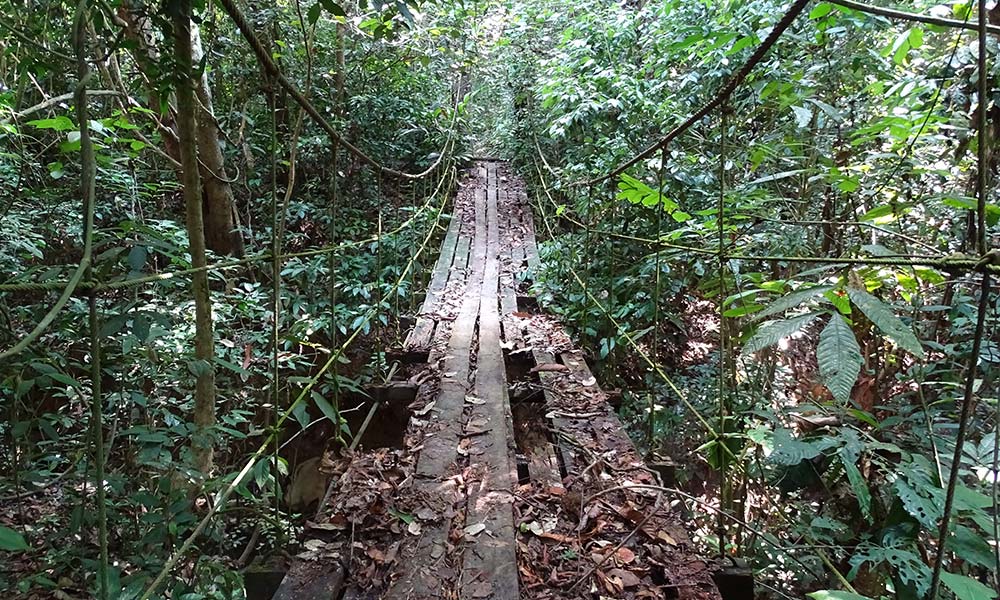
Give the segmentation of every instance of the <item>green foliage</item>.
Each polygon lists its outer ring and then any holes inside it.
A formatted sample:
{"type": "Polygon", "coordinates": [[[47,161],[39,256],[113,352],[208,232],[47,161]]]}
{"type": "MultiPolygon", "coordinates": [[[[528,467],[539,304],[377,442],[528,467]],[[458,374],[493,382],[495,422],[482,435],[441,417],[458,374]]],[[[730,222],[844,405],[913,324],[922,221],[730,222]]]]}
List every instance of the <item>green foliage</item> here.
{"type": "Polygon", "coordinates": [[[886,335],[902,348],[912,353],[919,358],[924,358],[924,352],[919,341],[910,329],[882,302],[864,290],[851,288],[848,293],[852,302],[886,335]]]}
{"type": "Polygon", "coordinates": [[[816,353],[820,375],[836,399],[847,400],[856,381],[863,362],[860,348],[849,325],[839,313],[833,313],[820,335],[816,353]]]}
{"type": "MultiPolygon", "coordinates": [[[[742,469],[726,468],[728,486],[748,492],[763,508],[731,507],[756,526],[797,549],[778,550],[754,538],[748,551],[761,577],[792,595],[828,587],[826,561],[798,544],[824,544],[831,565],[852,564],[863,597],[915,598],[927,585],[943,499],[939,471],[946,473],[975,316],[976,278],[907,262],[911,255],[940,257],[972,247],[969,190],[974,188],[976,48],[950,30],[883,19],[827,2],[813,3],[726,102],[725,130],[718,110],[665,147],[612,182],[585,187],[572,183],[601,176],[652,143],[697,109],[738,69],[788,6],[775,1],[757,0],[743,3],[669,2],[626,5],[515,2],[498,51],[505,57],[511,133],[502,139],[506,150],[534,180],[538,202],[562,218],[542,252],[546,267],[535,276],[535,289],[592,350],[597,370],[627,398],[623,414],[643,444],[651,426],[654,450],[719,469],[723,440],[732,440],[742,469]],[[673,381],[670,387],[635,358],[628,343],[609,322],[612,317],[635,335],[673,381]],[[708,436],[676,398],[679,391],[711,424],[726,422],[725,435],[708,436]],[[598,310],[568,272],[572,267],[611,315],[598,310]],[[591,235],[568,224],[570,218],[585,224],[591,235]],[[712,253],[722,245],[725,261],[712,253]]],[[[955,518],[945,571],[993,583],[981,539],[994,544],[989,508],[975,500],[992,482],[993,399],[977,405],[963,459],[955,518]]],[[[980,380],[996,381],[995,347],[985,339],[980,380]]],[[[932,9],[963,19],[973,5],[958,3],[932,9]]],[[[701,534],[710,547],[718,530],[714,518],[703,518],[701,534]]],[[[991,239],[996,237],[997,214],[991,203],[985,211],[991,239]]],[[[855,598],[829,589],[813,598],[855,598]]],[[[906,10],[928,12],[933,3],[918,2],[906,10]]]]}
{"type": "Polygon", "coordinates": [[[4,526],[0,526],[0,551],[14,552],[27,550],[30,548],[21,534],[14,530],[4,526]]]}
{"type": "Polygon", "coordinates": [[[744,345],[744,352],[755,352],[776,345],[780,340],[790,337],[804,328],[822,314],[813,312],[791,318],[774,321],[770,321],[762,325],[752,337],[744,345]]]}

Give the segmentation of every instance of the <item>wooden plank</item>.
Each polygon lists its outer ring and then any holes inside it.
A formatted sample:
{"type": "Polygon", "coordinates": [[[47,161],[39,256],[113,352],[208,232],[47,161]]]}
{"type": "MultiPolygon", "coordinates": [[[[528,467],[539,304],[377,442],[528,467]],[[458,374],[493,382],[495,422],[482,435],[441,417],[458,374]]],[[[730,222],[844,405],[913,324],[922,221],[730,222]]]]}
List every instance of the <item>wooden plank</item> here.
{"type": "Polygon", "coordinates": [[[512,260],[515,276],[520,278],[523,273],[525,265],[525,238],[524,240],[525,231],[523,227],[523,212],[526,208],[520,204],[511,210],[511,229],[518,232],[519,238],[512,245],[512,260]]]}
{"type": "MultiPolygon", "coordinates": [[[[506,223],[506,244],[501,238],[501,259],[510,265],[510,271],[504,272],[500,277],[500,299],[501,311],[505,316],[517,311],[517,299],[515,275],[517,266],[513,264],[511,245],[515,242],[510,236],[510,222],[511,216],[509,210],[502,218],[506,223]]],[[[506,197],[506,189],[500,193],[506,197]]]]}
{"type": "MultiPolygon", "coordinates": [[[[441,304],[441,298],[446,288],[454,282],[460,282],[465,279],[471,242],[468,237],[460,235],[457,242],[451,252],[452,261],[445,267],[446,282],[442,289],[434,293],[427,293],[422,311],[405,342],[404,347],[411,350],[416,349],[424,349],[428,347],[435,334],[436,328],[444,308],[441,304]]],[[[435,277],[440,272],[435,270],[435,277]]]]}
{"type": "Polygon", "coordinates": [[[337,600],[345,579],[345,569],[338,559],[326,559],[322,561],[295,560],[272,599],[275,600],[337,600]]]}
{"type": "MultiPolygon", "coordinates": [[[[538,373],[546,402],[546,406],[552,407],[560,405],[560,401],[557,395],[557,383],[565,374],[558,372],[548,372],[544,371],[538,373]]],[[[574,470],[578,457],[578,451],[573,446],[558,438],[554,432],[554,446],[553,450],[562,456],[562,462],[566,469],[568,477],[576,474],[574,470]]],[[[541,348],[537,344],[532,346],[532,351],[536,364],[551,364],[556,363],[556,357],[551,353],[541,348]]],[[[553,416],[548,419],[556,432],[566,430],[569,424],[564,418],[553,416]]]]}
{"type": "Polygon", "coordinates": [[[456,210],[453,215],[439,254],[432,276],[414,326],[405,340],[404,347],[409,349],[426,347],[432,337],[436,321],[431,315],[435,311],[449,279],[451,272],[451,266],[455,258],[461,223],[461,219],[456,210]]]}
{"type": "Polygon", "coordinates": [[[525,227],[524,248],[526,260],[528,264],[527,277],[529,280],[533,279],[534,275],[538,270],[540,264],[538,254],[533,215],[530,205],[527,201],[526,195],[522,195],[524,210],[523,224],[525,227]]]}
{"type": "Polygon", "coordinates": [[[482,282],[486,251],[485,220],[485,194],[477,192],[475,202],[475,214],[476,232],[470,259],[471,268],[467,279],[461,308],[451,330],[447,353],[442,360],[440,390],[433,412],[433,420],[441,425],[441,429],[425,439],[417,467],[417,474],[426,477],[441,476],[455,460],[461,427],[461,419],[470,378],[470,355],[480,301],[478,292],[482,282]]]}
{"type": "Polygon", "coordinates": [[[453,262],[461,224],[461,219],[456,210],[452,217],[440,250],[439,256],[426,291],[426,296],[420,312],[425,313],[433,311],[435,305],[447,283],[451,266],[453,262]]]}
{"type": "Polygon", "coordinates": [[[507,392],[506,374],[500,342],[500,317],[497,302],[500,246],[497,207],[497,186],[496,163],[487,163],[487,227],[488,245],[480,297],[479,349],[474,394],[483,403],[474,404],[466,433],[471,442],[467,449],[471,460],[467,482],[469,489],[466,528],[486,528],[466,535],[467,541],[471,546],[466,549],[459,592],[461,599],[515,600],[519,598],[514,526],[512,485],[516,478],[512,447],[513,434],[507,392]]]}
{"type": "MultiPolygon", "coordinates": [[[[484,188],[475,192],[474,209],[475,230],[461,307],[452,327],[445,355],[441,359],[443,375],[430,419],[437,429],[428,428],[418,459],[414,484],[417,494],[434,510],[442,510],[461,501],[463,493],[448,475],[454,470],[463,423],[463,411],[469,386],[470,356],[480,302],[479,293],[482,284],[486,253],[486,200],[484,188]]],[[[420,536],[406,554],[412,557],[405,566],[405,570],[388,592],[385,598],[403,600],[442,598],[448,593],[449,583],[442,575],[441,563],[446,559],[451,520],[443,519],[437,522],[424,524],[420,536]]]]}

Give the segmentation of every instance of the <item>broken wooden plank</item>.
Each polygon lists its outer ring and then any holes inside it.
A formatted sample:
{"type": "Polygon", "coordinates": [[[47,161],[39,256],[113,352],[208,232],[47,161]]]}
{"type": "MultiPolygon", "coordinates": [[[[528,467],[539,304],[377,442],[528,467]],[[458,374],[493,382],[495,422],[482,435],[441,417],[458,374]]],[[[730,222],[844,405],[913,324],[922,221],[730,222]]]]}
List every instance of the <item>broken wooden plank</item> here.
{"type": "Polygon", "coordinates": [[[445,270],[446,283],[444,289],[434,294],[428,294],[421,313],[417,318],[414,327],[410,332],[404,344],[405,348],[411,350],[424,349],[428,347],[436,332],[437,326],[448,311],[442,300],[443,295],[450,285],[461,285],[465,278],[469,256],[470,241],[467,236],[461,235],[452,252],[452,261],[445,270]],[[427,300],[434,300],[429,306],[427,300]]]}
{"type": "MultiPolygon", "coordinates": [[[[468,275],[465,279],[461,308],[451,328],[444,356],[440,357],[442,374],[438,394],[428,418],[434,426],[425,436],[417,462],[414,486],[418,494],[439,508],[462,500],[461,491],[448,476],[453,471],[463,426],[463,413],[469,385],[471,351],[481,299],[479,295],[486,261],[486,195],[484,189],[476,189],[474,199],[475,234],[472,243],[468,275]]],[[[418,600],[444,597],[449,586],[441,577],[440,565],[446,554],[451,523],[451,519],[443,519],[438,522],[424,525],[417,540],[407,552],[412,557],[401,577],[394,582],[386,597],[392,599],[418,600]]]]}
{"type": "Polygon", "coordinates": [[[345,568],[338,559],[326,559],[324,560],[296,560],[292,565],[274,596],[272,600],[338,600],[346,574],[345,568]]]}
{"type": "Polygon", "coordinates": [[[500,318],[497,301],[499,278],[500,233],[497,211],[497,186],[496,163],[487,163],[487,237],[488,243],[480,296],[479,347],[474,393],[481,403],[474,404],[466,432],[471,442],[467,449],[470,459],[467,481],[469,493],[465,532],[466,543],[472,546],[465,553],[459,597],[465,599],[517,600],[519,596],[513,515],[513,483],[516,479],[512,448],[513,435],[510,409],[508,402],[506,373],[500,341],[500,318]]]}

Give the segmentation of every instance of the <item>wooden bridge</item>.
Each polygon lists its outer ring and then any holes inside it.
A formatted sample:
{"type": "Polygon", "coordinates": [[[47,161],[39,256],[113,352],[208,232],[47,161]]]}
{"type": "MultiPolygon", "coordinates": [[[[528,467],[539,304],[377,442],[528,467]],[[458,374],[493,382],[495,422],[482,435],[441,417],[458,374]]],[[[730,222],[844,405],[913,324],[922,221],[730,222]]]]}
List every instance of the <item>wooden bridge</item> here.
{"type": "Polygon", "coordinates": [[[402,376],[417,387],[402,448],[372,449],[323,461],[333,481],[332,493],[307,528],[306,548],[279,589],[276,598],[496,599],[541,598],[718,598],[711,565],[696,555],[678,512],[658,486],[658,474],[643,462],[582,356],[554,318],[537,311],[537,302],[526,294],[539,261],[534,225],[523,184],[501,161],[476,161],[460,185],[423,306],[399,356],[409,359],[402,376]]]}

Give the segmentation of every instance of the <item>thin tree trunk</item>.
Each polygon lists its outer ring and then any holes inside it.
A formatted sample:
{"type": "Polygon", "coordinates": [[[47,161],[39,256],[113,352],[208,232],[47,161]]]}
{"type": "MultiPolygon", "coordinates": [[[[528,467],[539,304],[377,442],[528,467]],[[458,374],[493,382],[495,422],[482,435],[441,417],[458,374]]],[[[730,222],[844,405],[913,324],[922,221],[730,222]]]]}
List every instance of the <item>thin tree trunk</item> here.
{"type": "MultiPolygon", "coordinates": [[[[241,256],[245,253],[241,231],[236,228],[234,218],[234,197],[226,169],[219,138],[219,130],[215,116],[212,97],[207,75],[204,70],[195,82],[194,92],[199,104],[197,115],[197,140],[200,162],[200,170],[203,186],[203,206],[205,235],[207,247],[218,253],[241,256]]],[[[195,64],[201,61],[203,52],[199,29],[195,24],[191,26],[192,58],[195,64]]]]}
{"type": "MultiPolygon", "coordinates": [[[[198,168],[203,185],[202,197],[206,246],[218,254],[242,256],[244,252],[242,235],[235,225],[234,197],[227,173],[219,138],[219,131],[213,109],[213,102],[207,76],[203,71],[201,76],[192,80],[196,115],[196,139],[199,157],[198,168]]],[[[138,44],[146,58],[152,62],[159,62],[159,54],[156,49],[156,39],[149,21],[144,15],[142,7],[133,3],[120,8],[118,15],[126,24],[128,37],[138,44]]],[[[165,104],[153,86],[148,84],[149,108],[159,113],[163,129],[164,149],[169,156],[180,162],[179,143],[175,131],[178,127],[168,105],[163,111],[165,104]]],[[[188,28],[191,47],[192,65],[200,61],[203,53],[199,31],[196,25],[191,24],[188,28]]],[[[183,181],[183,174],[178,171],[178,177],[183,181]]]]}
{"type": "MultiPolygon", "coordinates": [[[[196,120],[195,88],[198,84],[192,77],[192,61],[191,0],[178,0],[173,17],[173,31],[175,38],[175,58],[178,71],[177,104],[177,126],[179,137],[178,147],[182,166],[183,195],[185,200],[189,248],[193,268],[206,266],[206,239],[204,226],[201,183],[198,165],[198,128],[196,120]]],[[[197,378],[193,416],[195,428],[191,443],[194,467],[204,477],[211,473],[213,462],[213,435],[211,430],[215,423],[214,346],[212,312],[207,271],[197,271],[192,276],[192,291],[195,303],[196,345],[195,349],[197,378]]]]}

